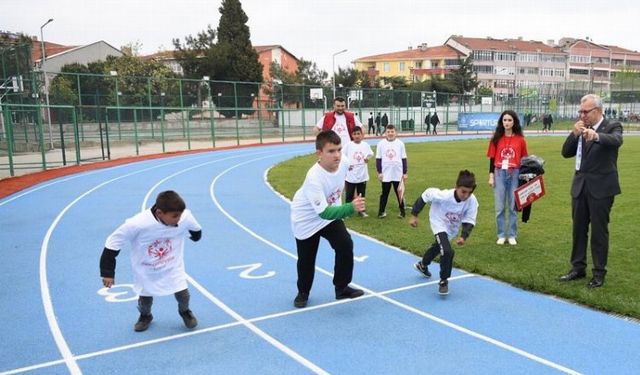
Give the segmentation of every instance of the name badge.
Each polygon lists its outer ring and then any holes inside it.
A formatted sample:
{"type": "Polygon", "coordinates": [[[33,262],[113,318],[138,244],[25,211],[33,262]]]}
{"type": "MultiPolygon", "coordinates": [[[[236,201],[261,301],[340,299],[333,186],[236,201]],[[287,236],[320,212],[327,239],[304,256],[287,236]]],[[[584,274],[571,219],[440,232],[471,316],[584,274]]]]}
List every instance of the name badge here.
{"type": "Polygon", "coordinates": [[[503,159],[501,165],[501,169],[506,170],[509,168],[509,163],[508,159],[503,159]]]}

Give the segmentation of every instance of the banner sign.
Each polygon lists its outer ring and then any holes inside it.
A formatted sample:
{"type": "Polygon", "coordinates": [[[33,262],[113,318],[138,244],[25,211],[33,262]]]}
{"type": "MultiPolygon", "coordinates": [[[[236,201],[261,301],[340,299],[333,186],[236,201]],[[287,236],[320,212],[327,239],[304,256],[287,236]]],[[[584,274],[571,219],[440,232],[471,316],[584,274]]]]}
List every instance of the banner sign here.
{"type": "Polygon", "coordinates": [[[544,181],[542,176],[537,176],[525,184],[519,187],[515,191],[515,197],[516,205],[519,210],[531,204],[535,201],[541,198],[545,194],[544,181]]]}
{"type": "MultiPolygon", "coordinates": [[[[488,130],[492,131],[495,130],[497,123],[501,113],[493,112],[460,112],[458,115],[458,130],[463,131],[473,131],[488,130]]],[[[523,124],[522,120],[523,118],[522,114],[518,114],[521,124],[523,124]]]]}

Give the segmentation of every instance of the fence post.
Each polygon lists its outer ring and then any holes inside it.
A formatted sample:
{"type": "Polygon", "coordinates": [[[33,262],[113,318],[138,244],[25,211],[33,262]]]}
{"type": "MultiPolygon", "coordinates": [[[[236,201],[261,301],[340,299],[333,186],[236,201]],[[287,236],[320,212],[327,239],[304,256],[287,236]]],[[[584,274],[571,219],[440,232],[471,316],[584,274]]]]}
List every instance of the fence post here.
{"type": "Polygon", "coordinates": [[[80,143],[78,127],[78,123],[76,110],[76,106],[75,105],[72,109],[72,119],[74,134],[74,141],[75,151],[76,161],[76,165],[80,165],[80,158],[81,160],[80,151],[80,143]]]}

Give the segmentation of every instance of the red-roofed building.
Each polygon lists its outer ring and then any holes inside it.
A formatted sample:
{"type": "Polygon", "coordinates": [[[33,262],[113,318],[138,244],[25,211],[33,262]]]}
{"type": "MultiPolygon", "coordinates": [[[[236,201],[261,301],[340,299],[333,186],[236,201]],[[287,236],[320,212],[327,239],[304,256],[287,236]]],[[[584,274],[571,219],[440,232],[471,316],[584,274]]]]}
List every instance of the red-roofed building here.
{"type": "Polygon", "coordinates": [[[566,80],[567,66],[567,54],[560,49],[542,42],[533,40],[514,39],[472,38],[454,35],[448,38],[445,44],[459,51],[465,56],[473,56],[474,71],[477,75],[480,85],[491,88],[495,94],[510,95],[521,95],[529,90],[551,88],[566,80]]]}
{"type": "Polygon", "coordinates": [[[448,46],[427,47],[426,43],[415,49],[411,48],[407,50],[363,57],[353,61],[356,70],[362,71],[366,71],[371,79],[378,77],[392,77],[397,76],[404,77],[409,81],[415,82],[424,80],[434,75],[444,78],[445,75],[453,70],[458,68],[458,57],[463,55],[460,52],[448,46]]]}

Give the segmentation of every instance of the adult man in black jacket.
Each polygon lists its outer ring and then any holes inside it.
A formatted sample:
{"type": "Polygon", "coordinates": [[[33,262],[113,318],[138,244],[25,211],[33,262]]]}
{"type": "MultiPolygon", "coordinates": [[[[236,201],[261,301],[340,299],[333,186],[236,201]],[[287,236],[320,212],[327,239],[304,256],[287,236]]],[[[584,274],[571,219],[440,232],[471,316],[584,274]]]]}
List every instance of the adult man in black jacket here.
{"type": "Polygon", "coordinates": [[[609,246],[608,222],[615,195],[621,193],[618,177],[617,166],[618,151],[623,142],[622,127],[619,122],[610,122],[603,117],[603,106],[601,98],[591,94],[582,97],[579,113],[580,118],[575,124],[572,132],[566,139],[562,148],[562,154],[564,158],[576,157],[575,173],[571,189],[573,229],[573,244],[571,258],[572,269],[569,273],[561,277],[560,281],[570,281],[586,277],[586,251],[590,223],[591,227],[592,278],[588,284],[590,288],[600,287],[604,284],[609,246]]]}

